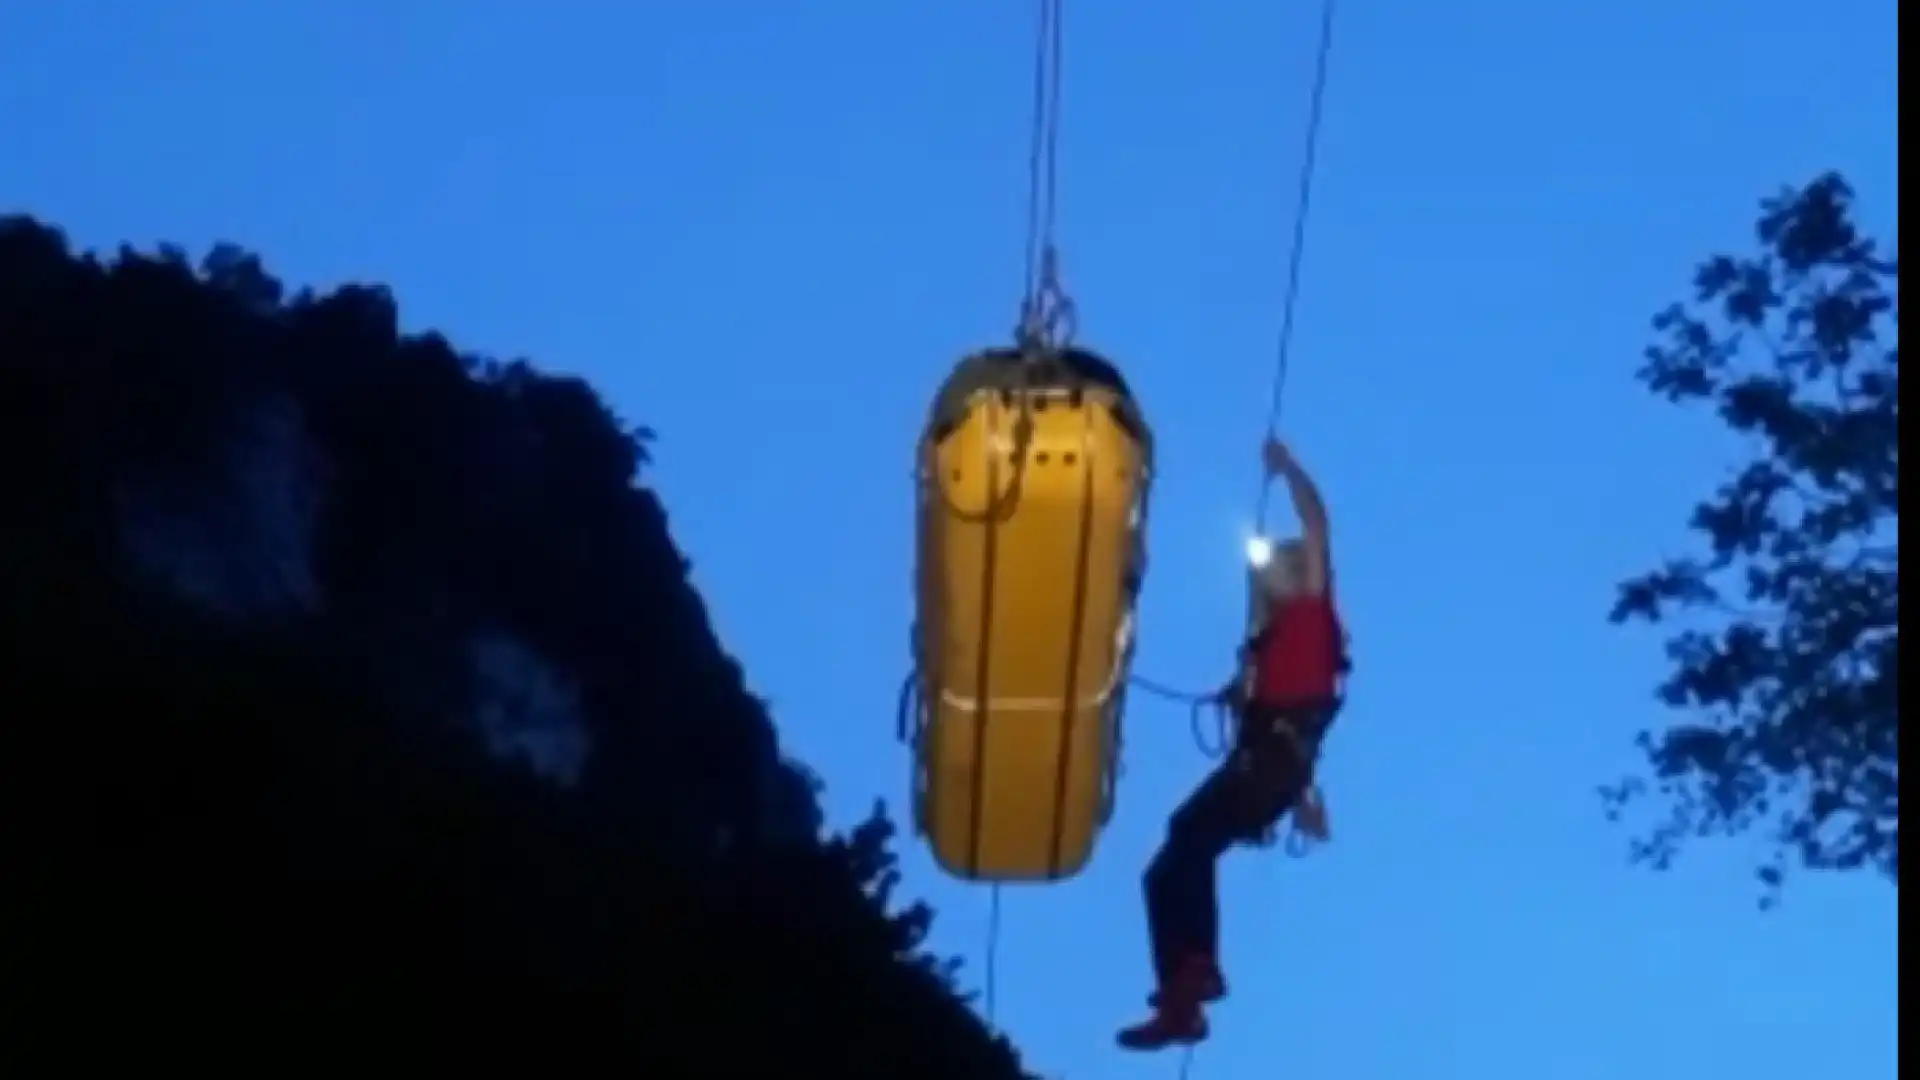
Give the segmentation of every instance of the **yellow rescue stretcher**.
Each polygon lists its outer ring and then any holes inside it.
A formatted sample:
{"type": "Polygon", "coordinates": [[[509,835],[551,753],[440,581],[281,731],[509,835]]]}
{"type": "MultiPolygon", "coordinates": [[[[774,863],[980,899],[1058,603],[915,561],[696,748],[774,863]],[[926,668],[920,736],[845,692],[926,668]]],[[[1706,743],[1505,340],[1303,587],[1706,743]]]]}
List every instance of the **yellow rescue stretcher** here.
{"type": "Polygon", "coordinates": [[[1132,654],[1135,607],[1145,569],[1144,537],[1152,469],[1152,436],[1127,386],[1110,363],[1079,349],[1032,353],[1004,348],[975,354],[959,363],[939,391],[918,451],[916,702],[906,702],[904,734],[914,749],[914,821],[943,870],[963,879],[998,882],[1060,880],[1081,871],[1112,811],[1120,750],[1120,723],[1132,654]]]}

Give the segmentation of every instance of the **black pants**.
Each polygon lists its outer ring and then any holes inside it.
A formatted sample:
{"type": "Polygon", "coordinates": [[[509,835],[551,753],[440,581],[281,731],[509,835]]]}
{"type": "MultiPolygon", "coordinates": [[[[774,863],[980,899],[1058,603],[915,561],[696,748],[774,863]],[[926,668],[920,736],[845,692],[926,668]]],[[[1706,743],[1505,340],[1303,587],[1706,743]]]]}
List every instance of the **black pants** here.
{"type": "Polygon", "coordinates": [[[1197,953],[1214,958],[1218,950],[1217,859],[1235,844],[1257,842],[1273,828],[1311,786],[1314,760],[1334,710],[1330,704],[1278,707],[1255,704],[1243,711],[1234,750],[1170,816],[1167,837],[1145,871],[1144,886],[1153,957],[1160,984],[1166,987],[1182,957],[1197,953]]]}

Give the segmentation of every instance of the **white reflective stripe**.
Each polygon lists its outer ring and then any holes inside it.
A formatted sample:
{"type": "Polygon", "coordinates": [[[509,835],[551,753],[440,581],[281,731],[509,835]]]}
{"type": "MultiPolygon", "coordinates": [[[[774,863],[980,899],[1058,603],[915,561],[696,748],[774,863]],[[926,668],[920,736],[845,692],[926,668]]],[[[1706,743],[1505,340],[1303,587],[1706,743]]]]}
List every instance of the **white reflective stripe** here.
{"type": "MultiPolygon", "coordinates": [[[[1089,392],[1087,388],[1078,389],[1054,385],[1020,387],[982,387],[971,392],[962,402],[969,408],[985,400],[990,401],[996,399],[1005,391],[1011,391],[1016,398],[1022,397],[1050,401],[1062,401],[1071,399],[1077,392],[1084,401],[1089,392]]],[[[1108,394],[1112,395],[1112,390],[1105,390],[1108,394]]]]}
{"type": "MultiPolygon", "coordinates": [[[[1014,713],[1023,712],[1057,714],[1062,711],[1063,703],[1058,698],[990,698],[986,710],[993,713],[1014,713]]],[[[968,712],[978,711],[977,698],[961,696],[944,690],[941,695],[942,702],[951,707],[968,712]]],[[[1109,693],[1081,699],[1075,710],[1086,710],[1104,707],[1113,695],[1109,693]]]]}
{"type": "MultiPolygon", "coordinates": [[[[1129,609],[1123,616],[1115,636],[1115,662],[1105,683],[1097,693],[1080,699],[1075,708],[1081,710],[1106,707],[1124,681],[1128,663],[1134,619],[1134,613],[1129,609]]],[[[988,700],[986,712],[1060,712],[1065,704],[1061,698],[1009,698],[995,697],[988,700]]],[[[942,688],[939,695],[941,702],[948,706],[969,712],[979,712],[979,699],[942,688]]]]}

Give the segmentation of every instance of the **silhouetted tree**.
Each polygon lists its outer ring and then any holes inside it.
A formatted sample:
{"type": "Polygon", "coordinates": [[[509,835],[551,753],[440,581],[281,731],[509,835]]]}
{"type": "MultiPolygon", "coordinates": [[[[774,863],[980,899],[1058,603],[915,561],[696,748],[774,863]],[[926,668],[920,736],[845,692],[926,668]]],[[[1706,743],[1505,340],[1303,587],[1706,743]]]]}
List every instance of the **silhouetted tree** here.
{"type": "Polygon", "coordinates": [[[1693,303],[1670,307],[1654,321],[1663,341],[1649,349],[1640,378],[1670,402],[1707,405],[1753,447],[1753,458],[1694,511],[1692,525],[1705,550],[1623,585],[1612,619],[1689,618],[1666,645],[1675,669],[1659,696],[1686,716],[1665,732],[1640,736],[1653,774],[1608,790],[1614,807],[1656,785],[1665,802],[1665,822],[1636,844],[1637,857],[1664,866],[1687,836],[1768,828],[1779,843],[1761,871],[1769,899],[1788,868],[1871,869],[1898,879],[1898,264],[1852,221],[1852,190],[1832,173],[1765,201],[1757,228],[1761,252],[1751,257],[1715,256],[1698,269],[1693,303]]]}
{"type": "Polygon", "coordinates": [[[639,482],[651,434],[618,421],[585,382],[455,352],[438,334],[402,335],[393,298],[369,285],[290,296],[251,254],[223,244],[195,268],[180,251],[76,256],[53,228],[0,218],[0,685],[12,842],[4,952],[15,984],[39,988],[14,1008],[15,1031],[56,1033],[67,1065],[98,1047],[135,1047],[151,1068],[174,1046],[200,1070],[226,1049],[258,1069],[307,1068],[322,1050],[384,1065],[404,1046],[498,1058],[509,1045],[641,1076],[818,1075],[1009,1080],[1022,1075],[1011,1047],[988,1032],[953,986],[954,965],[922,950],[932,913],[921,903],[894,907],[899,879],[884,807],[843,836],[823,835],[817,778],[783,755],[771,720],[713,634],[657,498],[639,482]]]}

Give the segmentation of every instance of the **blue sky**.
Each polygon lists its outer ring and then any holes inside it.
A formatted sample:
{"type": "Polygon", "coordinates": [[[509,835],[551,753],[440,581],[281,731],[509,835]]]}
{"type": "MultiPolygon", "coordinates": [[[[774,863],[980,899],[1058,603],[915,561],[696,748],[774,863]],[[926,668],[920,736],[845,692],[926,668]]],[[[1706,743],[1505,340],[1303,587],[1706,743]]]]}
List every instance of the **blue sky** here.
{"type": "MultiPolygon", "coordinates": [[[[1876,229],[1896,224],[1895,0],[1622,2],[1348,0],[1339,34],[1287,427],[1331,499],[1359,674],[1326,768],[1337,842],[1307,861],[1239,856],[1224,872],[1230,998],[1195,1077],[1639,1078],[1893,1076],[1897,1053],[1895,892],[1876,880],[1802,879],[1777,914],[1757,914],[1745,843],[1698,848],[1670,875],[1629,869],[1592,790],[1627,766],[1661,665],[1655,636],[1605,625],[1612,582],[1683,546],[1686,510],[1737,453],[1706,418],[1669,411],[1630,379],[1653,311],[1681,294],[1699,257],[1749,243],[1756,198],[1832,166],[1853,177],[1876,229]]],[[[464,345],[588,375],[624,415],[661,431],[655,478],[719,627],[775,710],[786,744],[825,776],[837,821],[902,792],[908,767],[891,738],[893,696],[908,662],[911,449],[928,395],[956,355],[1006,335],[1018,291],[1031,4],[1025,2],[330,0],[66,0],[0,8],[0,207],[43,214],[86,244],[239,241],[295,282],[379,279],[396,287],[411,326],[441,325],[464,345]]],[[[1174,683],[1217,682],[1242,617],[1237,541],[1250,513],[1316,10],[1300,0],[1112,0],[1068,6],[1062,222],[1067,279],[1082,308],[1083,338],[1124,365],[1161,437],[1140,672],[1174,683]]],[[[1203,770],[1180,708],[1138,701],[1120,810],[1088,872],[1069,884],[1007,893],[998,1014],[1035,1069],[1077,1078],[1171,1077],[1174,1059],[1121,1057],[1110,1040],[1148,987],[1137,878],[1170,808],[1203,770]]],[[[987,894],[946,881],[910,846],[909,884],[939,907],[938,946],[978,954],[987,894]]]]}

